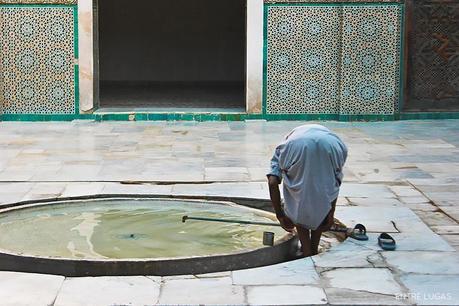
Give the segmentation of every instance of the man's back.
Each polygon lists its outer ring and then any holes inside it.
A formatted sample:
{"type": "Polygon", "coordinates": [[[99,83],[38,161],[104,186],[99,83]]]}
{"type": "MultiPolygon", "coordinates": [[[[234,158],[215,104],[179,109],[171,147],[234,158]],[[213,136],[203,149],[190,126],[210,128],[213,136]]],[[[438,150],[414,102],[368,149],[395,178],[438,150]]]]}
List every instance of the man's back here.
{"type": "Polygon", "coordinates": [[[286,214],[299,224],[303,225],[308,228],[316,228],[330,209],[330,203],[337,198],[342,178],[342,168],[347,156],[347,148],[339,137],[323,126],[317,125],[305,125],[294,129],[278,147],[278,163],[281,170],[284,182],[284,197],[286,214]]]}

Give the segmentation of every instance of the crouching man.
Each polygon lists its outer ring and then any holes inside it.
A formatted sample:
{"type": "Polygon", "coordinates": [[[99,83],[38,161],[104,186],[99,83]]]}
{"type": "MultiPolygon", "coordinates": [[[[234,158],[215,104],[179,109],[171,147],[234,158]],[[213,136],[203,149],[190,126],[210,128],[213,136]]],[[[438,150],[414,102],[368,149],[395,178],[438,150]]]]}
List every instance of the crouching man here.
{"type": "Polygon", "coordinates": [[[347,157],[347,148],[341,139],[335,134],[325,127],[317,124],[310,124],[297,127],[291,131],[277,147],[271,161],[271,172],[267,174],[271,200],[278,220],[283,228],[289,232],[296,228],[302,247],[302,252],[305,257],[318,254],[318,247],[322,232],[327,231],[333,225],[335,207],[343,177],[342,170],[347,157]],[[283,190],[284,202],[282,207],[279,185],[283,180],[283,190]]]}

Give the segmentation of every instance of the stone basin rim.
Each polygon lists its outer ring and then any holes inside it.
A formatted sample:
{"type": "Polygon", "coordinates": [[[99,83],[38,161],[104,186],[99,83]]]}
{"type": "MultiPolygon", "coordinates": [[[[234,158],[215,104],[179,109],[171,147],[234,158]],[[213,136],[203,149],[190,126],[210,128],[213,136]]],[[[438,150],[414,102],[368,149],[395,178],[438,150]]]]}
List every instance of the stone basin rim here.
{"type": "MultiPolygon", "coordinates": [[[[140,275],[152,275],[165,276],[221,272],[269,265],[288,261],[296,258],[295,254],[298,243],[297,237],[287,232],[283,237],[277,239],[272,247],[262,246],[258,248],[248,249],[222,254],[214,254],[210,255],[167,258],[137,258],[121,259],[101,258],[87,259],[39,256],[15,253],[10,250],[0,250],[0,270],[35,273],[56,274],[70,277],[87,276],[117,276],[140,275]]],[[[181,200],[202,202],[209,202],[209,205],[215,204],[241,206],[246,209],[255,209],[263,215],[272,214],[267,206],[271,202],[255,199],[241,198],[237,199],[225,197],[212,197],[157,195],[105,195],[42,199],[35,201],[25,201],[13,203],[2,207],[0,214],[29,208],[62,204],[80,203],[85,201],[124,200],[181,200]]]]}

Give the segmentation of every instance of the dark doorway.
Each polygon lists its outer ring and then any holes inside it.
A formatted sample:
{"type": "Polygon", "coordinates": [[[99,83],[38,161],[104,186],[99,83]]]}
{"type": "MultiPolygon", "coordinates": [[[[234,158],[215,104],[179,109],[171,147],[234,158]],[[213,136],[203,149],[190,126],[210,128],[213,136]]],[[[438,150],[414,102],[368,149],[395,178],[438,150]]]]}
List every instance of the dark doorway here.
{"type": "Polygon", "coordinates": [[[246,12],[245,4],[246,0],[169,0],[165,1],[145,0],[99,0],[98,8],[99,22],[99,74],[100,108],[150,108],[170,110],[186,108],[235,109],[245,109],[246,12]]]}
{"type": "Polygon", "coordinates": [[[404,111],[459,111],[459,2],[455,0],[409,0],[406,2],[407,8],[407,32],[408,36],[407,79],[407,97],[404,107],[404,111]]]}

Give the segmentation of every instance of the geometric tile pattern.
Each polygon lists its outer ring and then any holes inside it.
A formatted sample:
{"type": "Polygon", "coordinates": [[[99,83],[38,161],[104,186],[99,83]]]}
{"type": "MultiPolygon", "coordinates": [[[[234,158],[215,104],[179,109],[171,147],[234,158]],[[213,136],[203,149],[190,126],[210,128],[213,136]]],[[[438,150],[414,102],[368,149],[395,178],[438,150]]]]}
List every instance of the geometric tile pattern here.
{"type": "Polygon", "coordinates": [[[401,10],[398,5],[386,5],[384,6],[344,6],[343,11],[343,20],[340,89],[340,114],[392,114],[397,111],[399,98],[400,76],[400,38],[401,10]]]}
{"type": "Polygon", "coordinates": [[[0,4],[77,4],[77,0],[0,0],[0,4]]]}
{"type": "Polygon", "coordinates": [[[267,114],[311,114],[315,113],[328,114],[392,114],[397,111],[399,97],[401,10],[399,5],[317,5],[267,5],[266,26],[266,89],[265,106],[267,114]]]}
{"type": "Polygon", "coordinates": [[[267,95],[266,100],[266,113],[271,114],[336,113],[338,109],[338,84],[339,46],[340,42],[339,27],[339,7],[317,6],[312,7],[306,6],[269,6],[267,14],[267,54],[266,63],[267,67],[266,84],[267,95]]]}
{"type": "Polygon", "coordinates": [[[1,20],[0,41],[0,48],[2,55],[0,64],[3,75],[3,113],[8,114],[75,114],[75,100],[74,11],[74,7],[13,7],[1,6],[0,10],[1,20]]]}

